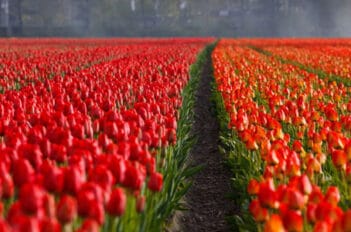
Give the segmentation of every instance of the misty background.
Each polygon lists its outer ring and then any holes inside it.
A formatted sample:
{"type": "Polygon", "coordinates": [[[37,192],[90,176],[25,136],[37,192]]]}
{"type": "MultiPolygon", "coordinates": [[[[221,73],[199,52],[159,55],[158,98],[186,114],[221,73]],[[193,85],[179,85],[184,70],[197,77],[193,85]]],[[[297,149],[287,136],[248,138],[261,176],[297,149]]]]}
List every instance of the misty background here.
{"type": "Polygon", "coordinates": [[[8,37],[17,36],[36,36],[103,37],[121,36],[125,37],[132,36],[220,36],[233,37],[351,37],[351,0],[217,0],[0,0],[0,36],[8,37]]]}

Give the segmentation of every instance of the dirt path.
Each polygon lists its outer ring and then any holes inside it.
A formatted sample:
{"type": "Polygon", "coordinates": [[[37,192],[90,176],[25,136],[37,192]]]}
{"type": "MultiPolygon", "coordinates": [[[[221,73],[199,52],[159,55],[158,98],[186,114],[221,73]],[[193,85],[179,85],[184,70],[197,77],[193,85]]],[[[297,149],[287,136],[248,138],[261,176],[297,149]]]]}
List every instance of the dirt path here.
{"type": "Polygon", "coordinates": [[[204,68],[199,85],[199,89],[196,95],[195,112],[195,119],[194,132],[198,137],[198,141],[195,145],[191,153],[191,165],[205,165],[204,169],[193,177],[193,184],[185,198],[187,205],[188,211],[178,217],[179,228],[175,231],[229,231],[229,227],[225,219],[226,215],[233,215],[236,209],[233,203],[225,197],[231,192],[230,180],[231,176],[229,169],[224,164],[224,160],[218,149],[219,135],[219,125],[216,116],[211,111],[211,74],[211,61],[209,57],[204,68]]]}

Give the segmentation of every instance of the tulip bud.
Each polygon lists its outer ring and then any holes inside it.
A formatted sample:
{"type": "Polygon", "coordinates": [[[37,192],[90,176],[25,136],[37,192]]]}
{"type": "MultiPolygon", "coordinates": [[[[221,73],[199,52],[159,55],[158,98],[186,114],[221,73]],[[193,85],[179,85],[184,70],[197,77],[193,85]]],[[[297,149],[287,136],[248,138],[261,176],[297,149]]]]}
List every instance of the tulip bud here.
{"type": "Polygon", "coordinates": [[[136,211],[139,213],[143,212],[145,207],[145,196],[138,196],[137,198],[136,207],[136,211]]]}
{"type": "Polygon", "coordinates": [[[28,160],[24,159],[19,159],[15,161],[13,167],[13,177],[15,185],[18,187],[22,186],[25,183],[29,182],[32,177],[33,177],[34,173],[33,167],[31,165],[28,160]]]}
{"type": "Polygon", "coordinates": [[[155,172],[151,174],[150,179],[148,183],[148,188],[153,191],[157,192],[161,191],[163,183],[163,178],[162,174],[155,172]]]}
{"type": "Polygon", "coordinates": [[[76,218],[77,214],[77,204],[76,200],[68,195],[63,195],[65,196],[62,196],[57,206],[57,217],[59,221],[63,224],[67,224],[71,222],[76,218]]]}
{"type": "Polygon", "coordinates": [[[28,184],[23,185],[20,190],[19,199],[23,211],[29,214],[35,214],[38,210],[42,208],[43,204],[44,196],[44,192],[39,186],[28,183],[28,184]]]}
{"type": "Polygon", "coordinates": [[[270,181],[265,181],[267,182],[260,183],[260,185],[258,195],[258,199],[261,205],[264,207],[272,208],[276,208],[277,206],[276,192],[275,192],[274,188],[274,184],[270,181]]]}
{"type": "Polygon", "coordinates": [[[325,195],[325,200],[332,204],[332,205],[336,206],[340,200],[340,193],[338,188],[334,186],[330,186],[327,191],[325,195]]]}
{"type": "Polygon", "coordinates": [[[250,203],[249,208],[250,213],[252,214],[256,222],[263,222],[267,220],[269,216],[268,210],[260,205],[259,201],[256,199],[250,203]]]}
{"type": "Polygon", "coordinates": [[[40,231],[51,232],[58,232],[62,231],[62,229],[60,223],[56,220],[58,219],[52,218],[46,218],[42,220],[40,224],[40,231]]]}
{"type": "Polygon", "coordinates": [[[88,218],[89,219],[85,219],[82,225],[77,231],[78,232],[99,232],[100,230],[99,225],[95,220],[88,218]]]}
{"type": "Polygon", "coordinates": [[[282,220],[280,216],[276,214],[273,214],[266,223],[264,227],[264,232],[285,232],[285,231],[282,220]]]}
{"type": "Polygon", "coordinates": [[[297,211],[292,210],[288,210],[284,216],[283,215],[283,220],[285,228],[290,232],[299,232],[303,231],[303,219],[300,213],[295,212],[297,211]]]}
{"type": "Polygon", "coordinates": [[[344,169],[346,168],[347,158],[347,157],[344,151],[342,150],[334,150],[331,155],[332,155],[332,160],[335,167],[339,169],[344,169]]]}
{"type": "Polygon", "coordinates": [[[250,195],[254,195],[258,194],[259,190],[259,182],[255,179],[251,179],[249,182],[249,183],[247,187],[247,191],[250,195]]]}
{"type": "Polygon", "coordinates": [[[126,196],[122,188],[117,188],[113,190],[111,194],[110,199],[106,207],[107,212],[111,215],[114,216],[120,216],[124,213],[126,205],[126,196]]]}

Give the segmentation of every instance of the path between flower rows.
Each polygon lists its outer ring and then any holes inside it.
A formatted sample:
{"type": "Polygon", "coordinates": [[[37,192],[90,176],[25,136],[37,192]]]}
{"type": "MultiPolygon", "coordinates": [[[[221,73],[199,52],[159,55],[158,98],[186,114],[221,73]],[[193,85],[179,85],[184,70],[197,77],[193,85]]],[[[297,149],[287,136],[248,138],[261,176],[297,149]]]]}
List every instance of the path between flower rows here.
{"type": "Polygon", "coordinates": [[[219,138],[219,125],[215,114],[211,108],[212,78],[211,61],[211,57],[207,57],[206,64],[203,69],[196,96],[195,109],[195,121],[193,131],[197,137],[197,142],[191,151],[190,158],[191,166],[204,165],[203,169],[193,177],[193,184],[186,196],[185,199],[188,210],[182,214],[175,217],[177,222],[172,231],[229,231],[230,229],[225,216],[232,215],[237,210],[234,204],[226,197],[231,191],[231,174],[229,168],[226,167],[224,158],[220,153],[218,148],[219,138]]]}

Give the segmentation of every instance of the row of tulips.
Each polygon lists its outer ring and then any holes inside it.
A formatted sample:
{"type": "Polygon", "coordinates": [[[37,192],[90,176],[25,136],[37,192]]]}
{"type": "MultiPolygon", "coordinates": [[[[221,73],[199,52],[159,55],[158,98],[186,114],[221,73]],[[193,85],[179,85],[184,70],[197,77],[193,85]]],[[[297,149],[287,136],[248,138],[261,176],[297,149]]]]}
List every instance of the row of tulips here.
{"type": "Polygon", "coordinates": [[[116,40],[109,41],[103,40],[97,40],[93,43],[88,41],[67,41],[63,43],[64,40],[53,40],[58,44],[43,45],[41,40],[35,40],[31,43],[27,44],[29,40],[20,40],[24,44],[19,44],[17,40],[9,41],[0,41],[0,91],[3,92],[7,90],[17,90],[24,86],[56,77],[62,77],[66,75],[71,75],[96,64],[124,57],[131,56],[142,53],[144,54],[153,53],[156,46],[150,46],[150,42],[138,43],[139,49],[136,50],[130,43],[122,43],[122,41],[116,40]]]}
{"type": "Polygon", "coordinates": [[[351,78],[351,70],[350,66],[351,58],[350,59],[351,52],[351,48],[348,46],[322,46],[317,46],[301,47],[279,47],[275,46],[271,47],[262,47],[266,50],[285,59],[292,60],[317,70],[320,70],[328,74],[336,75],[342,77],[347,78],[351,78]]]}
{"type": "Polygon", "coordinates": [[[349,68],[351,50],[350,47],[350,40],[344,39],[334,39],[330,40],[322,39],[305,40],[291,39],[285,39],[279,40],[275,39],[263,40],[247,40],[243,39],[243,40],[236,41],[237,44],[253,46],[262,50],[265,54],[273,55],[284,61],[301,67],[320,76],[339,81],[351,87],[350,74],[350,66],[349,68]]]}
{"type": "Polygon", "coordinates": [[[192,120],[191,115],[192,100],[195,84],[185,90],[183,101],[181,93],[189,79],[188,68],[195,60],[195,56],[210,39],[194,40],[179,39],[175,41],[128,42],[124,40],[114,42],[113,48],[81,48],[64,54],[73,53],[73,63],[78,60],[87,63],[99,61],[108,54],[112,54],[115,59],[98,63],[77,71],[66,72],[64,78],[50,68],[66,59],[49,55],[45,61],[49,65],[41,70],[44,78],[29,85],[22,83],[18,91],[7,89],[0,96],[0,215],[0,231],[154,231],[159,230],[190,184],[183,180],[197,170],[184,168],[184,161],[192,141],[189,135],[189,128],[192,120]]]}
{"type": "MultiPolygon", "coordinates": [[[[229,162],[233,168],[235,185],[247,189],[247,193],[239,190],[237,198],[243,206],[240,215],[236,217],[237,226],[244,230],[285,231],[350,231],[350,214],[350,188],[351,167],[349,163],[351,156],[350,123],[350,88],[336,82],[329,82],[301,68],[243,46],[238,41],[222,40],[213,53],[214,74],[218,91],[216,97],[220,118],[223,122],[222,149],[228,154],[229,162]],[[224,129],[225,123],[230,130],[224,129]],[[252,226],[253,219],[256,223],[252,226]]],[[[289,50],[290,46],[283,49],[289,50]]]]}

